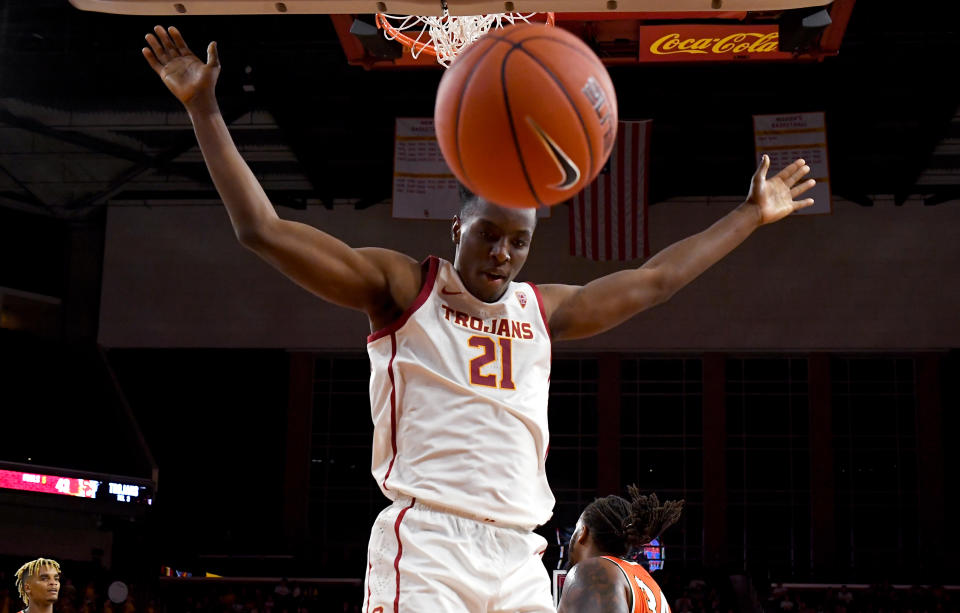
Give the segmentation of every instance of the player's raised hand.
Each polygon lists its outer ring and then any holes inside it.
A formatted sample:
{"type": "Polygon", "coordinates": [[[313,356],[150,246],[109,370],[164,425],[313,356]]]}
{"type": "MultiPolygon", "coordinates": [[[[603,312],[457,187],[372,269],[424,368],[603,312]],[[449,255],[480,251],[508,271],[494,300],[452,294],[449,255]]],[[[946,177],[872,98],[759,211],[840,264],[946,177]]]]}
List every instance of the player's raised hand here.
{"type": "Polygon", "coordinates": [[[766,177],[770,164],[769,156],[764,155],[760,164],[753,177],[746,203],[757,207],[760,224],[768,224],[779,220],[797,210],[811,206],[815,201],[811,198],[800,200],[795,199],[816,185],[812,178],[801,182],[801,180],[810,170],[803,159],[798,159],[771,178],[766,177]]]}
{"type": "Polygon", "coordinates": [[[177,28],[171,26],[168,30],[156,25],[153,34],[147,34],[145,38],[149,46],[142,49],[142,53],[152,68],[161,78],[170,91],[185,105],[189,107],[192,103],[200,100],[212,98],[220,69],[220,64],[215,41],[208,44],[206,64],[200,60],[189,48],[177,28]]]}

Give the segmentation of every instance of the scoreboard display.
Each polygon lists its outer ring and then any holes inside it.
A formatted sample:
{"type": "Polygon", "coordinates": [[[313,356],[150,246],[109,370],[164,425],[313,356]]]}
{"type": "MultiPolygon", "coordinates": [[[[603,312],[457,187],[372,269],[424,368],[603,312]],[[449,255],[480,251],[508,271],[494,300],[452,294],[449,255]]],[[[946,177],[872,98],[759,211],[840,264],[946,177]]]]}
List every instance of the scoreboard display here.
{"type": "Polygon", "coordinates": [[[9,490],[96,500],[123,503],[153,505],[153,487],[149,481],[133,478],[94,474],[83,475],[74,471],[6,464],[0,464],[0,490],[9,490]]]}
{"type": "Polygon", "coordinates": [[[635,562],[640,564],[650,572],[662,569],[665,558],[665,548],[659,538],[655,538],[647,544],[639,548],[633,548],[625,558],[629,561],[635,562]]]}

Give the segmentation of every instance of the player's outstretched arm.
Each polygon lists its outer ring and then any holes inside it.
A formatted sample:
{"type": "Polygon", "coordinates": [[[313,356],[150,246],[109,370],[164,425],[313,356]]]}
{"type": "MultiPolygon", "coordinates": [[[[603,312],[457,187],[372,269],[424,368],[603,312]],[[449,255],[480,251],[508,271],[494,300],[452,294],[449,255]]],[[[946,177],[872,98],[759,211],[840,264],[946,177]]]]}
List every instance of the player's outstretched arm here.
{"type": "Polygon", "coordinates": [[[777,221],[797,210],[814,204],[812,199],[795,200],[815,184],[814,179],[802,180],[810,169],[800,158],[771,178],[767,178],[770,160],[765,154],[753,177],[747,198],[742,204],[705,230],[667,247],[637,269],[620,271],[597,279],[583,286],[545,285],[541,287],[546,304],[552,338],[557,340],[589,337],[613,328],[638,313],[665,301],[738,246],[759,226],[777,221]]]}
{"type": "Polygon", "coordinates": [[[401,312],[407,300],[412,301],[419,286],[419,267],[413,259],[399,253],[382,249],[353,249],[338,239],[311,226],[280,219],[261,186],[237,150],[220,112],[215,95],[215,87],[220,68],[217,46],[214,41],[208,45],[206,63],[194,55],[177,29],[157,27],[145,37],[149,46],[141,49],[145,58],[167,87],[184,105],[191,119],[203,156],[216,188],[226,207],[236,235],[241,242],[306,289],[333,303],[367,312],[375,325],[391,320],[399,305],[401,312]]]}
{"type": "Polygon", "coordinates": [[[579,562],[568,574],[564,583],[558,608],[558,613],[630,613],[632,588],[625,581],[623,574],[616,565],[599,557],[590,557],[579,562]]]}

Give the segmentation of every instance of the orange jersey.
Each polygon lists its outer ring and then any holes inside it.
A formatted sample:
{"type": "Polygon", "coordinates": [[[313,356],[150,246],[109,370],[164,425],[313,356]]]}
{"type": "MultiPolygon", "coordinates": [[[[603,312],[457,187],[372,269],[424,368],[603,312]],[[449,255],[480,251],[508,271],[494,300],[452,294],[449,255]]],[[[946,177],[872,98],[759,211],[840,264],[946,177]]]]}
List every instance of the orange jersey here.
{"type": "Polygon", "coordinates": [[[611,556],[602,556],[603,558],[617,565],[632,588],[633,602],[630,611],[634,613],[670,613],[671,610],[667,601],[660,588],[647,571],[639,564],[611,556]]]}

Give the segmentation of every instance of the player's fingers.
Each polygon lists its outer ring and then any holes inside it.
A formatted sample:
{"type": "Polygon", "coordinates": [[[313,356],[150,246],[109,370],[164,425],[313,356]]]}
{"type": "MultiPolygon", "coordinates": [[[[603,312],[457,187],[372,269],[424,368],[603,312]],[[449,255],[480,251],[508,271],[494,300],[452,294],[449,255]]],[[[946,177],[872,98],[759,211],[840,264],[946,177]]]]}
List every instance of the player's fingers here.
{"type": "Polygon", "coordinates": [[[209,66],[219,67],[220,65],[217,43],[214,41],[208,44],[207,53],[207,60],[206,64],[209,66]]]}
{"type": "Polygon", "coordinates": [[[156,58],[153,51],[147,47],[142,48],[142,53],[146,60],[153,70],[159,74],[162,70],[163,66],[156,58]]]}
{"type": "Polygon", "coordinates": [[[798,169],[805,165],[805,161],[801,158],[796,160],[779,171],[776,176],[786,183],[792,175],[796,173],[798,169]]]}
{"type": "Polygon", "coordinates": [[[810,172],[810,167],[806,165],[802,165],[793,172],[788,178],[784,180],[786,185],[789,187],[791,187],[801,180],[803,176],[810,172]]]}
{"type": "Polygon", "coordinates": [[[156,34],[163,46],[164,50],[169,57],[175,57],[180,55],[180,52],[164,28],[160,26],[156,26],[154,30],[156,34]]]}
{"type": "Polygon", "coordinates": [[[168,30],[170,36],[173,42],[176,46],[181,55],[190,55],[192,52],[179,31],[176,27],[171,26],[168,30]]]}
{"type": "Polygon", "coordinates": [[[817,182],[813,179],[809,179],[793,187],[790,192],[791,198],[794,199],[798,196],[802,194],[812,188],[817,182]]]}
{"type": "Polygon", "coordinates": [[[145,39],[153,52],[156,58],[161,65],[167,63],[169,59],[160,43],[153,34],[146,34],[145,39]]]}
{"type": "Polygon", "coordinates": [[[794,201],[794,210],[798,210],[801,209],[806,208],[814,204],[814,198],[808,198],[801,201],[794,201]]]}
{"type": "Polygon", "coordinates": [[[759,184],[766,180],[766,174],[769,168],[770,164],[770,160],[768,155],[764,154],[761,159],[760,165],[758,167],[754,175],[753,180],[755,184],[759,184]]]}

